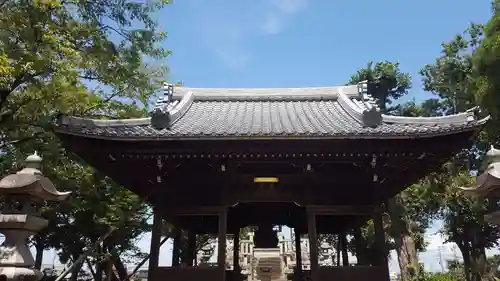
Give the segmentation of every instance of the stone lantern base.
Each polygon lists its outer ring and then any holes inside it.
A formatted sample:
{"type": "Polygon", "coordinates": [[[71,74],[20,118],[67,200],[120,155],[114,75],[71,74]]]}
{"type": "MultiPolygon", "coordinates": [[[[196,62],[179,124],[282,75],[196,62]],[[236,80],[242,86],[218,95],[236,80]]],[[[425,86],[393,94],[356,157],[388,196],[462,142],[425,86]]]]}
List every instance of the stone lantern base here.
{"type": "Polygon", "coordinates": [[[48,221],[38,216],[23,214],[2,214],[0,217],[0,228],[5,236],[5,241],[0,247],[0,281],[39,281],[44,275],[38,270],[33,268],[35,262],[27,244],[28,237],[46,227],[48,221]]]}
{"type": "Polygon", "coordinates": [[[42,279],[43,277],[43,273],[38,270],[33,268],[13,267],[1,267],[0,270],[0,280],[4,281],[8,280],[21,281],[37,281],[42,279]],[[5,277],[1,276],[4,275],[5,277]]]}

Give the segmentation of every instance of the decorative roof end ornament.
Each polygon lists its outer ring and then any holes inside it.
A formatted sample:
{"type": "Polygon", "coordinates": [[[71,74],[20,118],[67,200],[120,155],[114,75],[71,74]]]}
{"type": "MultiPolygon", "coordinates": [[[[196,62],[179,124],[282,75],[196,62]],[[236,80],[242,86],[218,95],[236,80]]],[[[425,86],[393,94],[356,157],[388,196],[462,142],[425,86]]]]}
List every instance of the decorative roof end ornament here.
{"type": "Polygon", "coordinates": [[[475,121],[477,117],[481,114],[481,110],[479,106],[475,106],[471,108],[467,110],[466,109],[466,113],[468,113],[467,120],[468,122],[475,121]]]}
{"type": "Polygon", "coordinates": [[[168,108],[169,104],[172,102],[174,91],[174,85],[165,82],[163,86],[163,95],[159,97],[151,114],[151,124],[154,128],[158,130],[162,130],[169,127],[171,118],[170,119],[170,114],[168,108]]]}
{"type": "Polygon", "coordinates": [[[374,108],[379,111],[378,105],[376,99],[372,96],[370,94],[368,90],[369,83],[367,79],[358,83],[357,86],[358,91],[359,99],[368,110],[372,110],[370,109],[374,108]]]}
{"type": "Polygon", "coordinates": [[[358,83],[357,86],[359,98],[363,111],[362,120],[365,125],[369,127],[375,127],[382,122],[382,116],[378,107],[375,99],[369,94],[368,89],[368,80],[365,80],[358,83]]]}

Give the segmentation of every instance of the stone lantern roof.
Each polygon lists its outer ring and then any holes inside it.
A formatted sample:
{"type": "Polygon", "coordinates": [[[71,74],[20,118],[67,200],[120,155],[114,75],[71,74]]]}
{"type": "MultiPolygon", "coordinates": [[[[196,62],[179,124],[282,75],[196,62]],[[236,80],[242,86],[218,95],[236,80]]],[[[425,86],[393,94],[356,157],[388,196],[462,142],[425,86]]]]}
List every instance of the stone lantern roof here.
{"type": "Polygon", "coordinates": [[[490,149],[486,155],[486,159],[489,164],[486,170],[476,178],[476,182],[472,185],[468,187],[461,187],[465,194],[472,197],[479,198],[484,198],[490,193],[500,188],[500,150],[495,148],[492,145],[490,149]]]}
{"type": "Polygon", "coordinates": [[[36,152],[26,158],[26,166],[20,171],[14,174],[9,175],[0,180],[0,195],[28,195],[40,199],[40,200],[55,201],[59,202],[65,200],[72,192],[59,192],[55,187],[51,180],[44,176],[41,171],[42,158],[36,152]]]}

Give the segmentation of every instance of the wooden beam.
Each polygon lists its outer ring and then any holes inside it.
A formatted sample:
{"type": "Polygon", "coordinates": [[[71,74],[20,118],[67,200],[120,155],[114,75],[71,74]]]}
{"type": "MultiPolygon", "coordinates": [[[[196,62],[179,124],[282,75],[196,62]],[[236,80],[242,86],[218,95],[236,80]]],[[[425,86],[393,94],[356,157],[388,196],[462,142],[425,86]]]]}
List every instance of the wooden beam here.
{"type": "Polygon", "coordinates": [[[343,215],[341,216],[350,215],[357,216],[372,215],[374,212],[374,207],[369,205],[356,206],[354,205],[345,205],[329,206],[315,205],[311,205],[306,207],[312,210],[319,216],[336,216],[343,215]]]}
{"type": "Polygon", "coordinates": [[[161,210],[170,216],[195,216],[208,215],[212,215],[216,216],[217,215],[223,210],[227,208],[226,206],[183,206],[185,207],[177,206],[172,206],[170,207],[165,207],[161,210]]]}

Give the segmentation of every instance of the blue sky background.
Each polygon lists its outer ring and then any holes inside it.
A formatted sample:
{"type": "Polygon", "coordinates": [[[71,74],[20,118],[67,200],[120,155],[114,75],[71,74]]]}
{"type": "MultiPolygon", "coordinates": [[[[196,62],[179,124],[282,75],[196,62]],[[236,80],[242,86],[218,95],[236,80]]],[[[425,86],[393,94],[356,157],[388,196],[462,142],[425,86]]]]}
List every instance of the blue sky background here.
{"type": "MultiPolygon", "coordinates": [[[[486,0],[425,0],[415,1],[393,0],[264,0],[245,1],[241,0],[177,0],[157,14],[156,18],[169,35],[164,47],[174,52],[167,62],[171,69],[169,80],[173,82],[182,81],[188,87],[300,87],[337,85],[346,83],[351,75],[370,61],[388,60],[401,63],[402,70],[412,75],[414,88],[406,99],[422,100],[431,95],[421,90],[421,79],[417,73],[425,64],[432,63],[440,53],[442,42],[452,39],[455,34],[464,31],[471,22],[484,23],[490,18],[490,2],[486,0]]],[[[427,239],[430,243],[427,252],[420,255],[429,270],[439,271],[441,267],[437,261],[441,251],[444,259],[457,257],[452,245],[443,245],[441,237],[437,233],[441,223],[436,222],[428,232],[427,239]]],[[[168,242],[162,249],[161,264],[168,264],[171,256],[171,246],[168,242]]],[[[149,252],[149,235],[145,235],[138,246],[149,252]]],[[[51,264],[55,260],[53,251],[48,251],[44,258],[44,264],[51,264]]],[[[394,254],[391,263],[391,270],[398,271],[396,258],[394,254]]]]}
{"type": "Polygon", "coordinates": [[[334,0],[256,0],[252,1],[218,0],[207,1],[197,0],[177,0],[158,14],[158,20],[169,35],[164,46],[174,52],[168,62],[171,69],[170,81],[184,81],[186,86],[195,87],[300,87],[344,84],[357,69],[366,65],[368,61],[400,61],[402,70],[412,74],[414,87],[408,99],[421,99],[426,96],[421,90],[421,79],[417,73],[425,64],[432,63],[441,51],[441,43],[466,29],[471,22],[482,23],[490,17],[490,3],[486,0],[441,0],[437,1],[357,0],[342,1],[334,0]]]}

